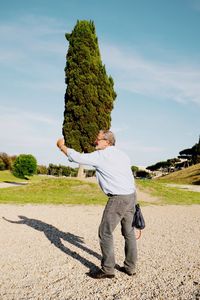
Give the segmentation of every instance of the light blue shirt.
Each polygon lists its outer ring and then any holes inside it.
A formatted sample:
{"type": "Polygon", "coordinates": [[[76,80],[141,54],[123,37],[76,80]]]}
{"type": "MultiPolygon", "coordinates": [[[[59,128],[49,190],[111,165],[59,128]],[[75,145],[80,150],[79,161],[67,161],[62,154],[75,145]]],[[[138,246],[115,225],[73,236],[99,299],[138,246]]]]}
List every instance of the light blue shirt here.
{"type": "Polygon", "coordinates": [[[67,149],[67,154],[69,161],[78,163],[84,165],[93,166],[96,170],[96,177],[99,184],[101,188],[104,192],[106,194],[123,195],[127,195],[135,192],[135,186],[134,179],[131,168],[131,164],[129,158],[126,154],[119,150],[114,146],[109,146],[104,149],[95,151],[91,153],[84,153],[82,154],[70,148],[67,149]]]}

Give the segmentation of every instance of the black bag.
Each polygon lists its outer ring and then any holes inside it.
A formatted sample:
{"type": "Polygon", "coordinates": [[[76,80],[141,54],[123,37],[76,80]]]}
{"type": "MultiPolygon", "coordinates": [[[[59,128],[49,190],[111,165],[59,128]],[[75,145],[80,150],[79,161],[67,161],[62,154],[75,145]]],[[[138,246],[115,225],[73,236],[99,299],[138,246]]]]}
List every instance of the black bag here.
{"type": "Polygon", "coordinates": [[[142,214],[141,209],[139,204],[136,204],[135,207],[135,212],[133,218],[132,226],[136,228],[136,229],[140,229],[141,230],[145,228],[145,223],[144,218],[142,214]]]}

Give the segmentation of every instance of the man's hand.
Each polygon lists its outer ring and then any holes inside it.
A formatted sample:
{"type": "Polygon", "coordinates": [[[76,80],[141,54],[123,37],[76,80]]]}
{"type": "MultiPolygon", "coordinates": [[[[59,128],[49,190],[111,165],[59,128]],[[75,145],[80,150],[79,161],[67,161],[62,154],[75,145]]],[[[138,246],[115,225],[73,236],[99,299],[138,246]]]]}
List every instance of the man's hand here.
{"type": "Polygon", "coordinates": [[[61,138],[57,140],[57,147],[60,148],[63,146],[64,146],[65,143],[63,138],[61,138]]]}
{"type": "Polygon", "coordinates": [[[57,140],[57,146],[61,151],[67,155],[67,147],[65,146],[65,142],[63,138],[61,138],[57,140]]]}

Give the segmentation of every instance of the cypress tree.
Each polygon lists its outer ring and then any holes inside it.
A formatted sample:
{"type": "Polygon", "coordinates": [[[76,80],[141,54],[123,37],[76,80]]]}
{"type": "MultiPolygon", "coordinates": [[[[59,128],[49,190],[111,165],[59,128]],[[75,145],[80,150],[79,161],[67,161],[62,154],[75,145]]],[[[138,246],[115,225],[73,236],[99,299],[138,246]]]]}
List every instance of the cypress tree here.
{"type": "Polygon", "coordinates": [[[111,127],[111,112],[113,108],[113,103],[116,97],[113,79],[107,75],[105,67],[102,63],[94,23],[93,21],[84,21],[78,21],[71,33],[65,35],[69,43],[69,46],[66,58],[65,77],[65,82],[67,85],[65,96],[65,106],[63,128],[63,134],[66,145],[80,152],[90,152],[94,150],[94,141],[100,129],[107,130],[111,127]]]}

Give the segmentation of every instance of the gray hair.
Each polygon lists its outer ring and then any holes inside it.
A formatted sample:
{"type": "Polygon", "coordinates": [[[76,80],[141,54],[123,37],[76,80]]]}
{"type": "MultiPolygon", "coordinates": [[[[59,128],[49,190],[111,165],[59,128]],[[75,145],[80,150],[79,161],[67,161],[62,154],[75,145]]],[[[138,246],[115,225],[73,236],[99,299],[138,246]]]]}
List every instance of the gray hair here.
{"type": "Polygon", "coordinates": [[[104,130],[100,130],[101,133],[103,133],[104,137],[105,140],[109,141],[109,144],[114,146],[116,141],[115,136],[113,132],[109,130],[108,131],[104,130]]]}

